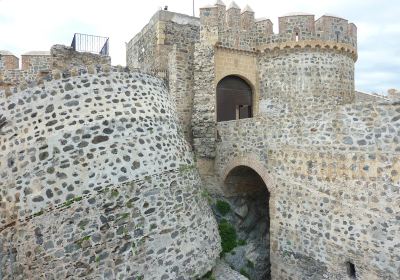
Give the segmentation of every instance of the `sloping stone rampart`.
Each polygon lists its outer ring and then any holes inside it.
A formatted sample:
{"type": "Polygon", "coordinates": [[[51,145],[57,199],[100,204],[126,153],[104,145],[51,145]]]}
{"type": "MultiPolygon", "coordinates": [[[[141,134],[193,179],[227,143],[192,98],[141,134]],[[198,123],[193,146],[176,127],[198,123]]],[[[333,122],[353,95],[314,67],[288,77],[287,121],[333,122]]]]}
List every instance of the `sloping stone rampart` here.
{"type": "Polygon", "coordinates": [[[41,87],[33,87],[1,99],[0,162],[0,234],[2,242],[0,249],[0,267],[3,279],[65,279],[71,277],[90,279],[188,279],[201,276],[212,268],[220,250],[220,243],[216,224],[206,200],[202,194],[200,180],[189,148],[177,119],[176,111],[163,81],[148,75],[124,70],[81,75],[45,82],[41,87]]]}

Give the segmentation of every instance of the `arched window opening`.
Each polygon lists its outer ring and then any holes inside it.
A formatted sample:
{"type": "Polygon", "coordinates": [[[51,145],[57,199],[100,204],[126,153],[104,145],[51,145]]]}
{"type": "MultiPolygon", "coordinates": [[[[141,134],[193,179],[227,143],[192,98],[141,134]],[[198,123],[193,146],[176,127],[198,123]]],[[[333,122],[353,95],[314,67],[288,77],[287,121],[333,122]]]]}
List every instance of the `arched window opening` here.
{"type": "Polygon", "coordinates": [[[236,76],[227,76],[220,81],[217,86],[217,122],[248,118],[252,118],[252,91],[250,86],[242,79],[236,76]]]}
{"type": "Polygon", "coordinates": [[[296,42],[300,41],[299,40],[299,34],[300,33],[296,32],[295,39],[296,42]]]}

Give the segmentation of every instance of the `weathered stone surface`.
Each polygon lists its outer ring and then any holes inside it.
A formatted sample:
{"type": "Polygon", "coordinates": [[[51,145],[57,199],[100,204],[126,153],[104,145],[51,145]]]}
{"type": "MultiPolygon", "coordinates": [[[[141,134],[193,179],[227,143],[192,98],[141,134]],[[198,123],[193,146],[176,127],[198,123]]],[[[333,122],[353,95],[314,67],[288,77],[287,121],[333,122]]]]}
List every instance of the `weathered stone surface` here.
{"type": "Polygon", "coordinates": [[[249,279],[236,271],[230,268],[228,264],[222,261],[218,261],[218,262],[213,271],[213,277],[217,280],[228,280],[226,279],[233,280],[244,280],[249,279]]]}
{"type": "Polygon", "coordinates": [[[176,110],[162,80],[138,72],[114,71],[112,73],[86,74],[62,80],[54,80],[32,90],[21,91],[8,98],[0,98],[1,119],[12,119],[13,123],[1,132],[0,139],[0,187],[2,191],[0,211],[1,258],[0,263],[1,274],[4,279],[52,279],[49,275],[53,273],[61,280],[72,276],[89,279],[187,279],[199,277],[212,268],[220,251],[220,243],[216,224],[206,200],[202,195],[201,184],[189,146],[185,140],[176,117],[176,110]],[[18,112],[31,111],[29,118],[18,112]],[[42,95],[50,91],[52,95],[42,95]],[[124,93],[129,89],[130,95],[124,93]]]}
{"type": "MultiPolygon", "coordinates": [[[[274,35],[271,20],[255,20],[253,11],[247,8],[242,14],[235,4],[228,10],[219,0],[216,5],[201,8],[200,19],[160,10],[135,38],[127,44],[127,65],[162,78],[157,79],[120,68],[111,68],[109,57],[76,53],[67,47],[52,47],[51,56],[32,58],[32,70],[17,70],[18,58],[0,55],[0,170],[2,238],[2,276],[27,279],[100,278],[188,279],[200,277],[210,270],[219,251],[219,240],[215,224],[200,188],[200,182],[189,150],[194,149],[198,167],[204,179],[225,184],[212,192],[232,191],[226,179],[235,167],[247,167],[255,171],[264,182],[270,194],[268,211],[270,227],[257,222],[253,209],[236,209],[235,215],[248,230],[248,238],[262,235],[270,255],[272,279],[399,279],[400,161],[400,107],[398,91],[391,91],[386,99],[354,93],[354,63],[357,59],[357,27],[345,19],[325,15],[317,20],[311,14],[292,14],[279,18],[279,32],[274,35]],[[252,88],[252,118],[217,123],[216,88],[220,80],[229,75],[240,77],[252,88]],[[189,148],[182,138],[183,132],[193,145],[189,148]],[[351,263],[356,276],[351,276],[351,263]]],[[[230,263],[237,269],[243,268],[245,258],[253,263],[269,255],[259,253],[263,243],[250,242],[236,248],[230,263]]],[[[241,191],[250,191],[254,186],[239,173],[241,191]]],[[[222,268],[222,279],[235,279],[242,276],[222,268]]]]}
{"type": "MultiPolygon", "coordinates": [[[[384,98],[359,98],[354,89],[354,63],[357,59],[357,27],[345,19],[331,16],[323,16],[317,20],[311,14],[291,14],[279,18],[279,32],[274,35],[271,20],[255,20],[250,8],[242,13],[234,6],[228,10],[221,2],[214,5],[200,9],[200,29],[185,29],[190,40],[199,34],[199,39],[194,39],[194,49],[182,48],[182,40],[164,26],[180,25],[173,22],[186,17],[164,11],[153,18],[148,26],[131,41],[127,54],[131,65],[146,70],[149,66],[168,65],[169,58],[173,57],[174,63],[162,69],[172,74],[169,81],[171,95],[179,97],[176,103],[180,105],[179,118],[187,123],[188,102],[193,101],[191,117],[191,133],[198,166],[204,178],[216,176],[216,181],[224,181],[231,169],[237,166],[250,166],[264,179],[270,194],[270,238],[272,279],[347,279],[347,261],[354,261],[358,279],[399,279],[398,248],[399,239],[394,234],[400,230],[396,222],[399,182],[399,136],[398,103],[379,104],[384,98]],[[254,118],[217,123],[217,103],[216,89],[219,81],[229,75],[240,77],[251,87],[253,96],[252,106],[254,118]],[[165,49],[172,50],[170,56],[164,53],[165,49]],[[188,56],[182,56],[180,50],[187,51],[188,56]]],[[[197,26],[196,19],[187,19],[188,25],[197,26]]],[[[249,258],[255,252],[247,252],[249,258]]]]}

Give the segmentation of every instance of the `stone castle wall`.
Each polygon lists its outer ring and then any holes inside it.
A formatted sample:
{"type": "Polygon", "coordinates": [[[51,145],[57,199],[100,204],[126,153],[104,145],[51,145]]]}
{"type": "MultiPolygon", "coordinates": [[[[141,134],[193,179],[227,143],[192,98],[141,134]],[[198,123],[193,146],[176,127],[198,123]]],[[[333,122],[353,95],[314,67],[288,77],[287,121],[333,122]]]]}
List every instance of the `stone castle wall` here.
{"type": "Polygon", "coordinates": [[[279,51],[267,52],[260,55],[258,70],[260,74],[260,111],[266,114],[276,115],[276,117],[296,111],[313,110],[321,106],[332,108],[340,104],[347,104],[354,101],[354,62],[353,57],[344,53],[330,49],[310,48],[296,48],[279,51]]]}
{"type": "Polygon", "coordinates": [[[168,62],[168,85],[170,93],[176,105],[177,111],[186,139],[192,142],[192,135],[191,126],[193,102],[193,73],[194,69],[193,63],[194,59],[193,55],[194,51],[194,46],[190,45],[185,48],[175,45],[169,55],[168,62]]]}
{"type": "Polygon", "coordinates": [[[96,279],[130,278],[141,279],[187,279],[201,276],[213,266],[220,250],[220,243],[216,225],[205,198],[201,193],[201,183],[190,151],[178,122],[174,105],[162,80],[144,74],[115,69],[93,73],[75,73],[71,76],[53,80],[0,99],[1,116],[0,145],[0,186],[1,190],[0,231],[1,236],[0,253],[1,276],[5,279],[62,279],[73,277],[96,279]]]}
{"type": "Polygon", "coordinates": [[[191,128],[191,121],[193,97],[193,71],[194,49],[194,43],[199,40],[199,19],[185,15],[161,10],[154,15],[150,21],[126,46],[126,52],[127,66],[133,69],[140,69],[140,71],[152,74],[166,79],[171,93],[174,98],[177,107],[179,118],[184,130],[185,134],[187,140],[191,141],[192,137],[191,128]]]}
{"type": "Polygon", "coordinates": [[[193,88],[194,92],[193,109],[192,121],[193,145],[199,160],[213,158],[215,157],[215,142],[216,138],[215,127],[216,121],[215,110],[216,106],[215,103],[216,98],[215,93],[215,64],[214,66],[215,54],[214,47],[200,43],[196,45],[195,55],[194,76],[194,84],[193,88]]]}
{"type": "Polygon", "coordinates": [[[355,102],[359,103],[364,102],[370,103],[375,102],[383,102],[389,100],[387,97],[381,95],[373,94],[366,93],[358,91],[355,91],[355,102]]]}
{"type": "Polygon", "coordinates": [[[11,53],[6,51],[0,51],[0,69],[11,70],[20,68],[19,67],[19,59],[11,53]]]}
{"type": "Polygon", "coordinates": [[[279,33],[274,34],[272,22],[267,19],[256,20],[254,16],[254,12],[246,7],[244,11],[241,12],[239,7],[231,6],[226,10],[226,6],[219,4],[212,6],[208,6],[200,9],[200,20],[203,27],[201,30],[201,40],[213,44],[218,42],[226,47],[236,48],[244,50],[262,49],[263,45],[289,42],[294,41],[326,41],[347,44],[355,48],[357,47],[357,31],[356,26],[345,19],[329,15],[324,15],[315,21],[314,15],[297,13],[279,17],[279,33]]]}
{"type": "Polygon", "coordinates": [[[34,52],[31,54],[26,54],[22,55],[21,63],[22,61],[21,70],[23,70],[35,72],[47,71],[48,72],[51,68],[51,64],[52,58],[50,55],[50,51],[49,53],[43,52],[43,54],[35,54],[34,52]]]}
{"type": "Polygon", "coordinates": [[[383,104],[346,105],[337,110],[329,111],[325,109],[306,111],[301,114],[290,114],[276,118],[262,115],[258,118],[218,123],[218,136],[216,170],[222,181],[232,167],[240,165],[255,166],[261,165],[261,175],[271,179],[265,182],[271,194],[270,203],[270,219],[272,278],[277,279],[348,279],[346,262],[354,262],[358,279],[397,279],[399,275],[399,240],[397,234],[400,230],[398,220],[400,212],[399,204],[400,198],[399,188],[400,184],[400,104],[391,102],[383,104]]]}
{"type": "Polygon", "coordinates": [[[175,44],[178,50],[187,51],[187,48],[199,40],[199,22],[198,18],[192,17],[186,15],[160,10],[153,16],[149,22],[126,46],[126,54],[127,66],[131,68],[138,68],[145,72],[168,70],[168,56],[175,44]]]}
{"type": "Polygon", "coordinates": [[[327,15],[315,21],[314,15],[296,13],[279,18],[279,33],[273,34],[271,20],[255,20],[253,11],[247,6],[242,12],[234,3],[227,8],[220,1],[214,5],[200,8],[200,40],[195,49],[194,98],[194,109],[192,118],[193,142],[198,155],[205,159],[213,159],[215,155],[216,121],[215,93],[218,82],[227,75],[236,75],[248,82],[253,90],[253,114],[266,113],[279,117],[293,111],[312,110],[321,106],[333,107],[353,102],[355,97],[354,88],[354,63],[357,59],[356,45],[357,41],[356,27],[344,19],[327,15]],[[228,59],[220,59],[215,54],[222,51],[229,53],[228,59]],[[250,55],[256,58],[256,66],[245,62],[250,55]],[[215,74],[215,70],[222,74],[215,74]]]}
{"type": "Polygon", "coordinates": [[[89,68],[98,68],[107,67],[111,66],[111,58],[108,56],[99,55],[85,52],[78,52],[74,51],[72,47],[68,47],[61,45],[53,45],[50,51],[52,57],[51,62],[51,70],[58,71],[72,70],[75,71],[87,70],[89,68]]]}
{"type": "Polygon", "coordinates": [[[0,67],[0,92],[5,90],[5,94],[8,95],[15,93],[20,89],[24,89],[29,86],[31,87],[41,83],[45,80],[51,80],[53,75],[60,76],[64,72],[79,72],[83,71],[87,72],[90,68],[92,73],[95,68],[101,68],[105,66],[111,66],[111,60],[109,56],[101,56],[89,53],[83,53],[75,52],[72,48],[61,45],[56,45],[51,48],[50,53],[44,52],[32,52],[22,55],[22,66],[20,70],[18,66],[16,68],[0,67]]]}
{"type": "MultiPolygon", "coordinates": [[[[254,92],[254,111],[257,115],[259,104],[261,110],[273,107],[272,113],[278,111],[282,113],[294,109],[302,110],[325,105],[330,106],[349,103],[354,100],[354,62],[357,58],[356,48],[356,28],[354,24],[349,24],[347,20],[327,15],[315,21],[314,15],[304,14],[289,15],[279,18],[279,33],[274,35],[271,21],[267,19],[255,20],[253,11],[247,6],[242,13],[235,4],[227,8],[220,1],[214,5],[200,8],[200,19],[190,17],[166,11],[158,11],[146,26],[127,45],[127,64],[132,68],[138,68],[146,72],[165,75],[169,83],[171,94],[175,97],[180,119],[183,125],[187,139],[192,142],[199,155],[204,158],[213,158],[215,147],[215,89],[219,80],[215,80],[215,70],[210,68],[218,68],[220,72],[239,76],[251,82],[254,92]],[[256,57],[257,66],[244,70],[237,64],[249,55],[243,51],[247,51],[256,57]],[[234,54],[229,56],[229,61],[215,57],[216,47],[219,51],[232,49],[234,54]],[[252,77],[252,71],[256,71],[257,78],[252,77]]],[[[218,79],[223,78],[217,74],[218,79]]]]}

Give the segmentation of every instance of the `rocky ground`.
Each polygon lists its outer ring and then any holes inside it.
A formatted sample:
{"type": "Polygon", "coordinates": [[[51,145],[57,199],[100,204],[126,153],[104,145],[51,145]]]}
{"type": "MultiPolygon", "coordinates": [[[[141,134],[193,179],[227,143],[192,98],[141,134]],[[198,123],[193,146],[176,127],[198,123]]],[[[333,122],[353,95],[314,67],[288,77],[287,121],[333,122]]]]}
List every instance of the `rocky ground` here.
{"type": "Polygon", "coordinates": [[[218,223],[222,242],[223,251],[220,259],[213,271],[203,279],[237,279],[266,280],[270,280],[269,240],[268,194],[266,190],[261,190],[250,194],[243,193],[241,196],[226,197],[216,194],[210,195],[209,200],[218,223]]]}

